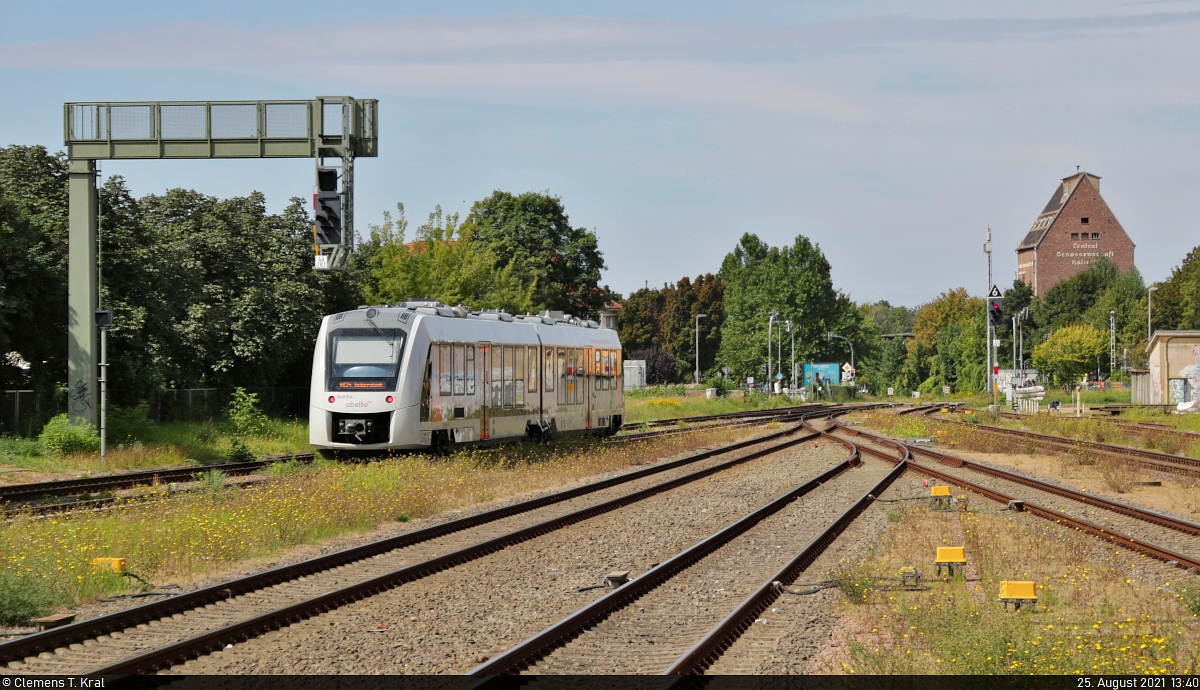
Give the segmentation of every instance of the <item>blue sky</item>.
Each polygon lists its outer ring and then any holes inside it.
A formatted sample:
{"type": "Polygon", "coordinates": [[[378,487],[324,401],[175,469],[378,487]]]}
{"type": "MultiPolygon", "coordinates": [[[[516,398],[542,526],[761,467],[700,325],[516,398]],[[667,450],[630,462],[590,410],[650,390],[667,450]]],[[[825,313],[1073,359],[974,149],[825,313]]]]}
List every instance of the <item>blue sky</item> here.
{"type": "MultiPolygon", "coordinates": [[[[750,231],[777,245],[803,233],[819,243],[833,265],[835,284],[857,300],[916,305],[958,285],[982,295],[987,277],[982,245],[988,225],[994,231],[996,283],[1011,284],[1016,246],[1056,186],[1076,165],[1103,178],[1101,191],[1136,244],[1137,264],[1149,281],[1162,279],[1196,243],[1200,129],[1200,2],[1146,2],[984,3],[955,2],[587,3],[375,3],[249,2],[4,3],[0,22],[23,29],[0,35],[0,72],[7,94],[0,112],[0,143],[62,145],[61,103],[79,100],[298,98],[338,94],[380,99],[380,157],[357,163],[356,216],[360,230],[402,201],[415,226],[437,205],[460,213],[493,190],[548,190],[561,196],[574,224],[596,230],[608,265],[604,281],[620,292],[714,270],[742,233],[750,231]]],[[[103,173],[123,175],[138,196],[183,186],[221,197],[261,190],[273,210],[312,190],[312,165],[302,160],[252,161],[132,161],[103,163],[103,173]]]]}

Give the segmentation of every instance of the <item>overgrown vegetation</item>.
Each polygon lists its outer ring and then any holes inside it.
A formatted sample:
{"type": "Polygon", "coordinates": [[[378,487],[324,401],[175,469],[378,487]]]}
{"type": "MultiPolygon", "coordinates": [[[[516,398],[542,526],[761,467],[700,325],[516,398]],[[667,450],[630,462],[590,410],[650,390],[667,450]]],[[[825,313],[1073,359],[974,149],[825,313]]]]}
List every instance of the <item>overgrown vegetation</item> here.
{"type": "Polygon", "coordinates": [[[752,431],[710,430],[612,447],[600,446],[586,439],[564,439],[549,445],[521,444],[458,453],[444,458],[405,456],[368,464],[352,465],[320,461],[278,469],[272,481],[236,490],[224,489],[220,473],[209,473],[201,482],[206,489],[168,497],[163,489],[146,489],[142,500],[121,502],[105,513],[70,513],[48,521],[22,515],[0,527],[0,605],[13,619],[124,590],[130,583],[91,571],[91,559],[104,556],[127,557],[129,569],[158,584],[198,576],[242,559],[270,556],[288,547],[373,528],[380,523],[420,518],[479,502],[572,483],[600,473],[630,469],[704,444],[727,443],[752,431]]]}
{"type": "Polygon", "coordinates": [[[1191,673],[1197,669],[1200,632],[1194,606],[1194,577],[1179,571],[1164,578],[1165,568],[1145,568],[1141,560],[1088,537],[1026,514],[987,512],[948,512],[908,506],[901,521],[889,523],[889,531],[861,567],[865,574],[851,580],[869,582],[875,578],[895,577],[901,566],[927,564],[938,546],[964,544],[968,559],[967,577],[931,582],[927,592],[851,587],[843,611],[856,633],[831,670],[860,674],[1124,674],[1191,673]],[[1001,580],[1028,580],[1036,583],[1038,604],[1007,611],[996,601],[1001,580]]]}

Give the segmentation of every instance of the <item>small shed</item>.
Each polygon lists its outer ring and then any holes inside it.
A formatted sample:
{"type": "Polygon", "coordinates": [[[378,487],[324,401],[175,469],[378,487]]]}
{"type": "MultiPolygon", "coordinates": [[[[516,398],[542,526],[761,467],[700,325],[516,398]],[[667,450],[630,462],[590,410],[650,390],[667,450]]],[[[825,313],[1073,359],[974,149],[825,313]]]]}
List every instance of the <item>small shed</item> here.
{"type": "Polygon", "coordinates": [[[1195,400],[1200,384],[1200,330],[1163,331],[1154,331],[1147,349],[1148,355],[1148,399],[1145,404],[1176,404],[1195,400]]]}

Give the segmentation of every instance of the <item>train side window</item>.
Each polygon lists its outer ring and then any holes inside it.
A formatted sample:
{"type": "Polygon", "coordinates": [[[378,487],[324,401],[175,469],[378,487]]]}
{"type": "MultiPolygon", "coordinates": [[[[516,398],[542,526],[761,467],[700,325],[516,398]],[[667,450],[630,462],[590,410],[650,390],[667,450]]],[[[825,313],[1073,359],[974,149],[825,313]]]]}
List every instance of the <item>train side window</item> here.
{"type": "Polygon", "coordinates": [[[554,352],[552,348],[545,348],[544,353],[545,367],[544,372],[545,392],[554,392],[556,379],[554,359],[554,352]]]}
{"type": "Polygon", "coordinates": [[[527,389],[529,393],[537,393],[537,376],[538,368],[537,347],[527,347],[528,357],[528,370],[527,389]]]}
{"type": "Polygon", "coordinates": [[[430,421],[431,417],[431,377],[435,350],[431,344],[427,355],[426,364],[422,385],[421,406],[421,421],[430,421]]]}
{"type": "Polygon", "coordinates": [[[502,371],[502,366],[503,348],[494,346],[490,349],[491,369],[491,406],[495,408],[500,407],[502,403],[501,401],[503,384],[502,371]]]}
{"type": "Polygon", "coordinates": [[[515,348],[514,373],[514,406],[521,408],[525,407],[525,348],[520,346],[515,348]]]}
{"type": "Polygon", "coordinates": [[[453,394],[457,396],[465,394],[465,368],[464,363],[465,359],[464,346],[459,343],[453,346],[453,371],[454,377],[453,390],[453,394]]]}
{"type": "Polygon", "coordinates": [[[558,347],[557,352],[558,400],[558,405],[565,405],[568,401],[567,394],[568,396],[567,359],[566,350],[558,347]]]}
{"type": "Polygon", "coordinates": [[[465,393],[469,396],[474,396],[476,391],[475,386],[476,371],[475,370],[475,346],[467,344],[465,352],[465,393]]]}
{"type": "Polygon", "coordinates": [[[452,395],[452,387],[453,365],[451,354],[451,346],[447,344],[441,344],[438,346],[439,354],[439,392],[444,395],[452,395]]]}
{"type": "Polygon", "coordinates": [[[514,356],[513,347],[507,345],[504,349],[503,370],[504,376],[503,405],[506,407],[512,407],[514,402],[513,388],[514,374],[514,356]]]}

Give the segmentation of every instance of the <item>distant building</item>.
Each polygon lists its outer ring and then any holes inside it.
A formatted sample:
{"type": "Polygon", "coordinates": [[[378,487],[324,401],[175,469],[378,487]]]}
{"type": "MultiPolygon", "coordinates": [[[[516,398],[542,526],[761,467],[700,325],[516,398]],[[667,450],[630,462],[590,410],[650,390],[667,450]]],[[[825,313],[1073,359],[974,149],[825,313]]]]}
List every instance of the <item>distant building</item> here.
{"type": "Polygon", "coordinates": [[[615,302],[606,302],[599,311],[600,315],[600,327],[615,330],[618,328],[619,316],[619,310],[623,308],[622,304],[615,302]]]}
{"type": "Polygon", "coordinates": [[[1103,254],[1123,272],[1134,267],[1134,245],[1099,192],[1100,177],[1084,172],[1063,179],[1051,198],[1017,249],[1017,278],[1032,287],[1034,296],[1042,296],[1055,284],[1085,270],[1103,254]]]}

